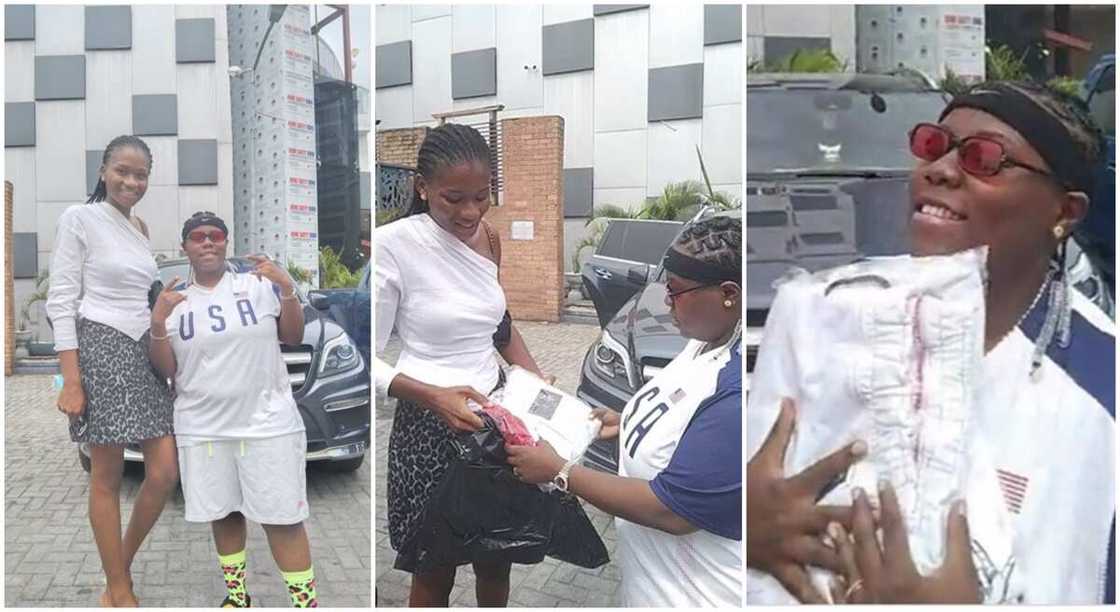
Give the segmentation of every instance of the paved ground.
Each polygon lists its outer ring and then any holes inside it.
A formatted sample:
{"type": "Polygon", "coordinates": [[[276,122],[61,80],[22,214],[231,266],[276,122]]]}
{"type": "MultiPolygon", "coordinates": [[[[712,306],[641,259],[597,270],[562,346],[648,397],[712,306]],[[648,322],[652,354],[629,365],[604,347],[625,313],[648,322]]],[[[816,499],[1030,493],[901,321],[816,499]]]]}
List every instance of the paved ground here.
{"type": "MultiPolygon", "coordinates": [[[[54,394],[49,376],[14,376],[6,379],[5,431],[5,602],[7,606],[95,606],[105,583],[87,519],[88,477],[78,464],[76,446],[69,441],[63,419],[54,407],[54,394]]],[[[309,469],[307,479],[311,518],[308,525],[321,600],[325,606],[368,607],[371,601],[370,500],[370,470],[368,461],[356,472],[342,476],[309,469]]],[[[137,593],[144,606],[178,606],[215,607],[226,594],[208,525],[185,523],[183,499],[179,493],[170,502],[138,554],[132,571],[137,593]]],[[[248,551],[249,563],[248,585],[256,605],[287,608],[290,601],[268,549],[262,528],[250,522],[248,551]]],[[[142,478],[138,471],[128,471],[122,487],[122,514],[126,522],[142,478]]]]}
{"type": "MultiPolygon", "coordinates": [[[[620,575],[613,562],[595,570],[588,570],[549,559],[536,566],[514,566],[511,577],[510,606],[535,607],[606,607],[619,605],[618,590],[620,575]]],[[[594,325],[572,324],[518,323],[518,328],[544,373],[557,376],[559,388],[574,393],[578,384],[579,371],[585,351],[599,336],[599,328],[594,325]]],[[[376,534],[376,576],[377,606],[387,607],[407,605],[410,575],[391,568],[395,555],[389,544],[385,499],[387,447],[393,414],[393,404],[379,396],[376,411],[376,534]]],[[[472,607],[476,605],[473,573],[468,565],[459,570],[451,597],[452,607],[472,607]]],[[[608,550],[614,555],[617,542],[612,519],[589,505],[584,506],[602,536],[608,550]]],[[[400,348],[392,342],[383,357],[394,361],[400,348]]]]}

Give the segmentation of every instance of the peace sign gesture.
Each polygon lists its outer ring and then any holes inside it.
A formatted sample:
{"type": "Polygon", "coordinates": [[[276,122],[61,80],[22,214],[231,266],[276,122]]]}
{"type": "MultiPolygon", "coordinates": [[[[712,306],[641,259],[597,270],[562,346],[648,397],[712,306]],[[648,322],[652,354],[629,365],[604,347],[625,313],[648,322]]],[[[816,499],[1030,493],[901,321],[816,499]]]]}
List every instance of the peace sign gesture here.
{"type": "Polygon", "coordinates": [[[759,451],[748,463],[746,471],[747,501],[747,565],[767,573],[777,579],[787,591],[805,603],[827,603],[822,595],[812,585],[806,568],[811,565],[843,573],[845,566],[832,543],[826,544],[825,534],[830,521],[850,525],[851,506],[817,506],[816,501],[823,489],[834,479],[867,453],[867,446],[862,440],[846,445],[794,476],[786,478],[784,474],[785,455],[795,426],[796,414],[793,400],[786,398],[782,400],[779,417],[759,451]]]}
{"type": "Polygon", "coordinates": [[[285,270],[278,265],[272,259],[265,255],[248,255],[247,258],[254,263],[254,269],[250,272],[259,278],[263,278],[267,279],[273,283],[285,293],[290,295],[294,289],[294,285],[292,280],[285,270]]]}
{"type": "Polygon", "coordinates": [[[176,276],[170,283],[166,285],[160,293],[152,309],[151,319],[154,324],[164,325],[167,319],[176,306],[185,300],[186,296],[183,292],[177,291],[173,288],[179,283],[180,277],[176,276]]]}

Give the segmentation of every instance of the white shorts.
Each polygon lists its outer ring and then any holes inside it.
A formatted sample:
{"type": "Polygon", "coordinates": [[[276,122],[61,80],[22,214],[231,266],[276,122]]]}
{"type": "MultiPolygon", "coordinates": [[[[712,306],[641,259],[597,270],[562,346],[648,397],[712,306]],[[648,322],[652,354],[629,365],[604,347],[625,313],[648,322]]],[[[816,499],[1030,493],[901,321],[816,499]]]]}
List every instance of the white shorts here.
{"type": "Polygon", "coordinates": [[[185,519],[191,522],[210,522],[223,518],[233,512],[240,512],[248,519],[261,524],[286,525],[298,523],[309,517],[309,507],[307,502],[305,468],[306,432],[295,433],[261,439],[190,442],[178,448],[180,476],[185,500],[185,519]]]}

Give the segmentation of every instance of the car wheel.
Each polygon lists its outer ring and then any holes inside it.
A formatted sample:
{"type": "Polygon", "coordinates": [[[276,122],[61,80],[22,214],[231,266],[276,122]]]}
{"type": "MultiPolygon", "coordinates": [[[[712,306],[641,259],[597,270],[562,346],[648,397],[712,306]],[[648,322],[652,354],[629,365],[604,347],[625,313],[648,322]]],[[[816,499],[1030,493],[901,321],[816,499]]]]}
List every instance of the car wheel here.
{"type": "Polygon", "coordinates": [[[77,452],[80,465],[86,473],[91,473],[91,463],[90,458],[83,453],[79,449],[77,452]]]}
{"type": "Polygon", "coordinates": [[[338,473],[347,473],[355,471],[364,463],[365,455],[357,458],[337,461],[327,461],[315,462],[311,465],[323,471],[338,473]]]}

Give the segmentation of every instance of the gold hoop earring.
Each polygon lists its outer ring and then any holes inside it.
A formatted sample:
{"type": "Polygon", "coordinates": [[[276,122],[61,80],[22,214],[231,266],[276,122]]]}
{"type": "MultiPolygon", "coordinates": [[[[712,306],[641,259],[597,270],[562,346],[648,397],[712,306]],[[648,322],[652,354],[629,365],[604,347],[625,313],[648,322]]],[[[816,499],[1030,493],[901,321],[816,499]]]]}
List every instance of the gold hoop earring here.
{"type": "Polygon", "coordinates": [[[1054,226],[1052,230],[1052,233],[1055,239],[1061,240],[1065,234],[1065,228],[1059,224],[1054,226]]]}
{"type": "Polygon", "coordinates": [[[731,308],[734,304],[735,303],[731,300],[724,300],[723,305],[727,308],[731,308]]]}

